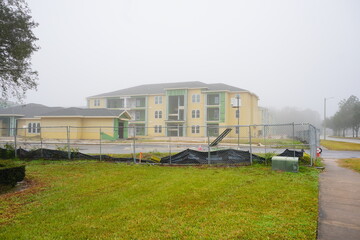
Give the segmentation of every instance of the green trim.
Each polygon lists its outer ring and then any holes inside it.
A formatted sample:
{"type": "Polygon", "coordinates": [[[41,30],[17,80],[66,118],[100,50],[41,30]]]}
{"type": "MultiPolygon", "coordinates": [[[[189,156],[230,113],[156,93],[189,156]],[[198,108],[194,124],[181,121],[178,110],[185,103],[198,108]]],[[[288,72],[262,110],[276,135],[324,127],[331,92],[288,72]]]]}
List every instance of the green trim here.
{"type": "Polygon", "coordinates": [[[128,122],[126,121],[124,121],[124,134],[123,132],[124,139],[127,139],[128,137],[128,122]]]}
{"type": "Polygon", "coordinates": [[[182,89],[178,89],[176,90],[167,90],[166,93],[167,96],[173,96],[186,95],[187,91],[188,90],[182,89]]]}
{"type": "Polygon", "coordinates": [[[103,132],[101,132],[101,139],[104,140],[115,140],[118,138],[114,138],[114,137],[107,134],[103,132]]]}
{"type": "Polygon", "coordinates": [[[226,110],[225,105],[226,105],[225,101],[226,103],[225,96],[225,92],[221,92],[219,93],[220,97],[220,104],[219,108],[220,107],[219,111],[220,117],[220,122],[223,123],[225,122],[225,118],[226,110]]]}
{"type": "Polygon", "coordinates": [[[118,130],[119,132],[119,119],[115,118],[114,121],[114,128],[113,137],[114,139],[118,139],[119,137],[118,130]]]}

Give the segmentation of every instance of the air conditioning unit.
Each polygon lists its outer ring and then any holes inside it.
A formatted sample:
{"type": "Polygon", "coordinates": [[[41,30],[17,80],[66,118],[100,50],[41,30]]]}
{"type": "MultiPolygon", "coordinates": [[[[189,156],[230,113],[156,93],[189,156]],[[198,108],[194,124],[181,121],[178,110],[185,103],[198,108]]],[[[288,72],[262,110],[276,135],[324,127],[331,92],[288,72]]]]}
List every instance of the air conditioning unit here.
{"type": "Polygon", "coordinates": [[[241,99],[233,98],[231,98],[231,106],[234,107],[240,107],[241,105],[241,99]]]}
{"type": "Polygon", "coordinates": [[[279,156],[276,156],[272,157],[272,170],[276,170],[290,172],[298,172],[299,168],[298,157],[289,157],[279,156]]]}

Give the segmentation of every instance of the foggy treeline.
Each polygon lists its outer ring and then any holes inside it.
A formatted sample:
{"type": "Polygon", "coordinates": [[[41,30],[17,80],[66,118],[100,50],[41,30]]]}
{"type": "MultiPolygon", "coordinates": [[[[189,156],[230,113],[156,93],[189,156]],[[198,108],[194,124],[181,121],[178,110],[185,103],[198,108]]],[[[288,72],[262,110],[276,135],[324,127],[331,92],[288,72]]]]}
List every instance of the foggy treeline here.
{"type": "Polygon", "coordinates": [[[286,107],[279,110],[280,109],[269,109],[269,112],[272,118],[272,122],[278,124],[295,122],[296,123],[309,123],[313,125],[318,128],[322,127],[321,126],[321,119],[320,114],[316,111],[308,109],[304,110],[299,110],[298,108],[292,107],[286,107]]]}
{"type": "Polygon", "coordinates": [[[340,136],[345,137],[347,130],[351,130],[352,137],[359,137],[360,119],[360,102],[358,97],[351,95],[348,99],[344,99],[339,102],[339,108],[335,115],[331,117],[326,119],[326,126],[333,130],[335,136],[340,136]]]}

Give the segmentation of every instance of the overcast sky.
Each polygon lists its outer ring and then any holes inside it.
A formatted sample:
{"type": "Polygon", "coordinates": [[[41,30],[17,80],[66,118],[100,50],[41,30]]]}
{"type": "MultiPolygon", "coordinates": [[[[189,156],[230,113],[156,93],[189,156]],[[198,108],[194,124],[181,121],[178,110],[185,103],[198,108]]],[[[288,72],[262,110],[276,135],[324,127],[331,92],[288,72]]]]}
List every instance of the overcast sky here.
{"type": "Polygon", "coordinates": [[[259,106],[281,108],[286,106],[316,110],[323,114],[324,97],[335,97],[327,102],[329,116],[337,110],[339,101],[352,95],[360,96],[360,0],[285,0],[281,1],[237,0],[88,0],[27,0],[34,19],[39,25],[34,32],[39,39],[38,44],[41,48],[33,57],[33,68],[39,72],[39,84],[38,91],[29,91],[25,102],[41,103],[50,106],[86,106],[86,97],[147,83],[154,83],[188,81],[201,81],[207,83],[223,83],[246,89],[258,95],[260,99],[259,106]]]}

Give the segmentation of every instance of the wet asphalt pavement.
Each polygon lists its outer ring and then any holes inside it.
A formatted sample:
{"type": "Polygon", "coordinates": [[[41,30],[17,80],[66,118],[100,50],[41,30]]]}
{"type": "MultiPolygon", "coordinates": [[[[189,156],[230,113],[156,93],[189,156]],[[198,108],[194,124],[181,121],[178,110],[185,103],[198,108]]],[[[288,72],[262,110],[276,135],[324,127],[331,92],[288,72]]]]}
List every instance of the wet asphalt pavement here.
{"type": "Polygon", "coordinates": [[[360,240],[360,174],[349,169],[343,168],[338,166],[337,161],[338,159],[347,158],[360,158],[360,151],[334,151],[324,150],[322,156],[324,158],[325,170],[320,175],[319,209],[318,232],[318,239],[325,240],[342,240],[360,240]]]}

